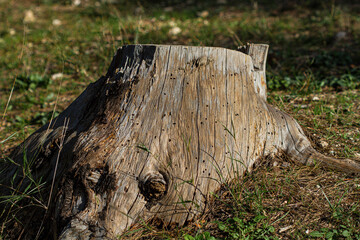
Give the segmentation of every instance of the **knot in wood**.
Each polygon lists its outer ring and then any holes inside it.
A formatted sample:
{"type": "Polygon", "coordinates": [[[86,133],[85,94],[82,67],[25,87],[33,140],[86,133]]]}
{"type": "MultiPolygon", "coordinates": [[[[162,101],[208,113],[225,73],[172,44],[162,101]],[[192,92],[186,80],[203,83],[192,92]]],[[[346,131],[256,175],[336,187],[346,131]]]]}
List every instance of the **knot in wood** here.
{"type": "Polygon", "coordinates": [[[166,194],[167,190],[167,183],[164,177],[161,173],[150,173],[146,175],[142,181],[140,181],[139,186],[142,194],[145,198],[146,201],[151,202],[157,201],[159,200],[166,194]]]}

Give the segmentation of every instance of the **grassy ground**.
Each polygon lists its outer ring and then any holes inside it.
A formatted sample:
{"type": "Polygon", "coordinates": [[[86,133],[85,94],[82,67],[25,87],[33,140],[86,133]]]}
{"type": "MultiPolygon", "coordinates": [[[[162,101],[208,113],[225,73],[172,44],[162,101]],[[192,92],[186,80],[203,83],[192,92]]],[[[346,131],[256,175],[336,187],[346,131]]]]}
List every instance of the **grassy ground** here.
{"type": "MultiPolygon", "coordinates": [[[[231,3],[221,4],[214,1],[191,3],[162,4],[150,2],[112,5],[91,1],[75,6],[68,1],[54,3],[50,0],[24,1],[0,0],[0,86],[0,153],[2,157],[53,116],[65,109],[84,89],[87,85],[105,74],[115,50],[121,45],[133,43],[150,43],[218,46],[234,49],[247,42],[260,42],[270,44],[267,71],[268,89],[268,101],[295,117],[304,128],[316,149],[325,154],[341,157],[360,158],[360,4],[340,4],[335,1],[308,1],[301,6],[291,2],[281,1],[271,4],[266,1],[252,1],[248,4],[231,3]]],[[[280,156],[274,159],[267,159],[252,173],[224,187],[213,196],[213,207],[200,219],[182,228],[166,228],[156,221],[136,226],[123,238],[159,238],[208,239],[216,238],[243,239],[302,239],[310,238],[331,239],[360,239],[360,180],[356,177],[293,164],[290,159],[280,156]]]]}

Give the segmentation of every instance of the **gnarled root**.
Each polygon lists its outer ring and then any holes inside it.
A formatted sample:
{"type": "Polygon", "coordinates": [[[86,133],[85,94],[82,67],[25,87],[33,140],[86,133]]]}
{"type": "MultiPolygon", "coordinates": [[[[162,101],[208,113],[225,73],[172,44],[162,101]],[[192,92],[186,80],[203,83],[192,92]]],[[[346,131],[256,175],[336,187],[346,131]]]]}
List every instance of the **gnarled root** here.
{"type": "Polygon", "coordinates": [[[320,166],[323,166],[327,168],[338,170],[343,172],[352,173],[360,173],[360,161],[353,160],[349,159],[343,159],[331,157],[326,156],[318,152],[314,149],[310,149],[311,153],[305,164],[311,166],[311,165],[320,164],[320,166]]]}

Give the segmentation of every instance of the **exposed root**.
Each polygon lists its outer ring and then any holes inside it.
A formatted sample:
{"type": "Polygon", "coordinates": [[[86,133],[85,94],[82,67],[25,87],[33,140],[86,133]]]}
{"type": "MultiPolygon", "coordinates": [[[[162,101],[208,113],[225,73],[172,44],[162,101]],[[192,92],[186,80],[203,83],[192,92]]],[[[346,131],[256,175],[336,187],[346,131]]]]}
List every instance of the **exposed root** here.
{"type": "Polygon", "coordinates": [[[331,157],[326,156],[320,153],[313,149],[311,149],[311,153],[309,157],[306,162],[306,165],[312,166],[310,165],[320,164],[320,166],[324,166],[324,167],[337,170],[348,173],[360,173],[360,162],[355,160],[347,159],[343,159],[331,157]]]}

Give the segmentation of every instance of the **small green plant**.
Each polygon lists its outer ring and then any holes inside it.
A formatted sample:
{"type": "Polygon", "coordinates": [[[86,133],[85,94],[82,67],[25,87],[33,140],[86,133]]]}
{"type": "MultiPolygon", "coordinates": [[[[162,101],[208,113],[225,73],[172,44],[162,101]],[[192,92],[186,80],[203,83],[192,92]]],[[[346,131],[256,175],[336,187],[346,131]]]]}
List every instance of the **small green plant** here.
{"type": "Polygon", "coordinates": [[[310,233],[310,236],[314,238],[324,238],[329,240],[336,239],[344,238],[347,239],[360,239],[360,235],[358,234],[353,234],[353,232],[351,230],[349,231],[348,227],[344,225],[340,225],[338,228],[332,229],[326,228],[322,228],[318,231],[314,231],[310,233]]]}
{"type": "Polygon", "coordinates": [[[50,119],[56,118],[59,114],[59,112],[57,111],[51,111],[47,112],[39,112],[37,113],[31,118],[30,123],[32,124],[36,124],[43,125],[50,121],[50,119]]]}
{"type": "Polygon", "coordinates": [[[246,240],[255,239],[279,239],[273,236],[275,229],[274,227],[262,221],[267,218],[260,214],[249,220],[245,220],[239,217],[230,218],[225,221],[227,222],[220,222],[222,221],[217,222],[219,229],[223,232],[227,234],[227,239],[248,239],[246,240]]]}
{"type": "Polygon", "coordinates": [[[15,124],[19,127],[22,128],[27,125],[31,124],[32,125],[36,124],[37,125],[43,125],[50,121],[50,119],[56,118],[59,114],[59,112],[57,111],[50,111],[48,112],[37,112],[30,120],[26,119],[23,117],[19,116],[15,116],[14,123],[15,124]]]}
{"type": "Polygon", "coordinates": [[[40,75],[38,74],[30,74],[29,76],[21,75],[16,78],[15,90],[16,89],[22,89],[27,90],[29,89],[34,90],[39,87],[43,88],[47,88],[50,83],[51,85],[51,80],[49,77],[40,75]]]}

